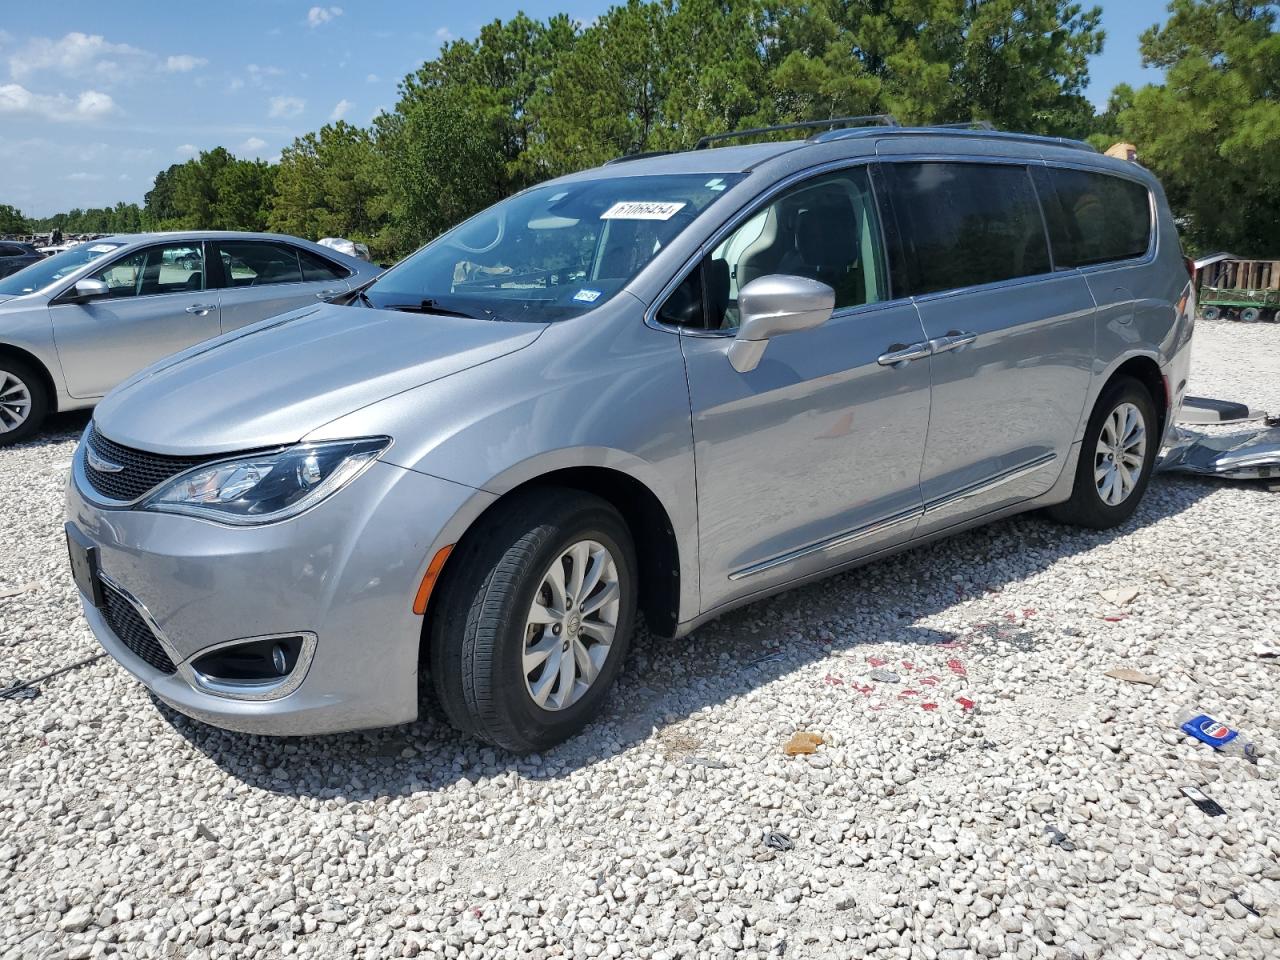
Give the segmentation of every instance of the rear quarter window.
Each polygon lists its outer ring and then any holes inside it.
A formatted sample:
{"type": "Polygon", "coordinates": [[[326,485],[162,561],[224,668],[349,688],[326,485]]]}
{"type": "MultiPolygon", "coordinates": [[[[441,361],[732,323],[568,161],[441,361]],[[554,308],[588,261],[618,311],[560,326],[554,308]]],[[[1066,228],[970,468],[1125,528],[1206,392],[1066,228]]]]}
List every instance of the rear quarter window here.
{"type": "Polygon", "coordinates": [[[1151,212],[1149,190],[1140,183],[1108,174],[1073,169],[1049,167],[1034,170],[1034,175],[1047,220],[1055,267],[1067,269],[1138,258],[1148,253],[1151,236],[1151,212]]]}

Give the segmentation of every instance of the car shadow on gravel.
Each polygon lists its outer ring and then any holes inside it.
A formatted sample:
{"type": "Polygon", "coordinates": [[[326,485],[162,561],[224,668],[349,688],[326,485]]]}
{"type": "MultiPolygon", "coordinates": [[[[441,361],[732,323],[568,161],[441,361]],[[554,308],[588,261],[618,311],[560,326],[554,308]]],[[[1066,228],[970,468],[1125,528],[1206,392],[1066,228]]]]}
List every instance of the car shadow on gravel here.
{"type": "MultiPolygon", "coordinates": [[[[1039,514],[1024,514],[915,549],[733,611],[677,641],[658,638],[641,629],[602,717],[571,741],[543,754],[520,758],[462,736],[434,717],[382,730],[302,738],[273,738],[228,732],[194,721],[155,701],[174,729],[227,773],[253,787],[285,795],[365,801],[436,791],[503,774],[536,780],[560,778],[626,750],[707,708],[749,693],[818,660],[851,652],[861,645],[892,643],[933,647],[954,640],[953,635],[918,623],[969,598],[997,598],[1005,585],[1039,574],[1060,561],[1104,546],[1136,530],[1172,518],[1221,487],[1217,483],[1187,477],[1157,476],[1136,516],[1115,531],[1090,531],[1056,525],[1039,514]],[[849,628],[853,620],[867,628],[849,628]]],[[[1037,645],[1051,638],[1035,636],[1052,625],[1038,624],[1030,629],[1007,633],[1008,643],[1037,645]]],[[[678,735],[675,753],[697,752],[696,740],[686,729],[678,735]]]]}

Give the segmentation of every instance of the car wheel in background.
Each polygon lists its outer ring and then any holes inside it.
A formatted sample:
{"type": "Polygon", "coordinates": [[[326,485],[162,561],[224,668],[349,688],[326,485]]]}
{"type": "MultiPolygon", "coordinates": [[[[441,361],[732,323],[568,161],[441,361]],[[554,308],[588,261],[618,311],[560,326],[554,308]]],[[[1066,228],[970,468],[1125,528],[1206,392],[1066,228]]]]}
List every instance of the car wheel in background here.
{"type": "Polygon", "coordinates": [[[1085,431],[1071,499],[1049,509],[1050,516],[1062,522],[1097,529],[1106,529],[1124,522],[1135,512],[1149,482],[1158,452],[1160,433],[1155,404],[1146,387],[1135,378],[1123,377],[1108,385],[1096,404],[1085,431]]]}
{"type": "Polygon", "coordinates": [[[1215,321],[1219,319],[1221,315],[1221,311],[1215,306],[1204,307],[1201,313],[1202,318],[1207,321],[1215,321]]]}
{"type": "Polygon", "coordinates": [[[1259,321],[1261,317],[1261,310],[1255,307],[1249,307],[1241,310],[1240,315],[1240,321],[1248,323],[1254,323],[1259,321]]]}
{"type": "Polygon", "coordinates": [[[440,707],[456,728],[516,753],[540,751],[573,736],[596,715],[626,657],[634,622],[638,586],[633,538],[619,514],[606,501],[580,491],[558,488],[538,488],[514,495],[480,520],[448,559],[428,634],[430,675],[440,707]]]}
{"type": "Polygon", "coordinates": [[[26,439],[38,430],[48,410],[49,396],[43,379],[25,362],[0,354],[0,446],[10,445],[26,439]]]}

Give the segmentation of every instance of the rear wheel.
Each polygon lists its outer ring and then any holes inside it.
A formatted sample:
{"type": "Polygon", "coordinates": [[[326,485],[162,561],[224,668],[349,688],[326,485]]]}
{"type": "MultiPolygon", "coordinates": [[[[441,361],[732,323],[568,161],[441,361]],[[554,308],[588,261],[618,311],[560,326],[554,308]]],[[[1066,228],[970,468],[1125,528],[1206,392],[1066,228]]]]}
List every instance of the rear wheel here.
{"type": "Polygon", "coordinates": [[[1218,307],[1213,306],[1209,306],[1202,309],[1202,318],[1207,321],[1215,321],[1219,319],[1221,315],[1221,312],[1218,307]]]}
{"type": "Polygon", "coordinates": [[[1257,322],[1261,319],[1262,311],[1255,307],[1248,307],[1241,310],[1240,315],[1240,320],[1247,323],[1253,323],[1257,322]]]}
{"type": "Polygon", "coordinates": [[[637,590],[635,549],[625,522],[607,502],[579,491],[548,488],[527,491],[500,505],[466,537],[449,561],[429,636],[431,678],[438,701],[453,726],[518,754],[542,750],[575,735],[597,714],[626,656],[633,628],[637,590]]]}
{"type": "Polygon", "coordinates": [[[49,398],[43,379],[26,363],[0,354],[0,446],[17,443],[28,438],[38,430],[47,413],[49,398]]]}
{"type": "Polygon", "coordinates": [[[1067,502],[1050,508],[1050,516],[1062,522],[1098,529],[1110,528],[1124,522],[1134,513],[1148,485],[1158,451],[1159,441],[1158,419],[1153,399],[1145,386],[1135,378],[1123,377],[1110,384],[1099,398],[1086,428],[1071,497],[1067,502]]]}

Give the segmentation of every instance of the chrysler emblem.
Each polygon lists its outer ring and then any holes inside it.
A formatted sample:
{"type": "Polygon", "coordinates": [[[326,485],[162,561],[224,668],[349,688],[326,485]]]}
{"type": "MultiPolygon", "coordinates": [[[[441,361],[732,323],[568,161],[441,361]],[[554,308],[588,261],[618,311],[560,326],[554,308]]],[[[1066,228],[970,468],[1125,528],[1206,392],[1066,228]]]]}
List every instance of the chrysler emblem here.
{"type": "Polygon", "coordinates": [[[86,448],[86,459],[89,466],[98,473],[118,473],[125,469],[123,465],[112,462],[101,457],[91,448],[86,448]]]}

